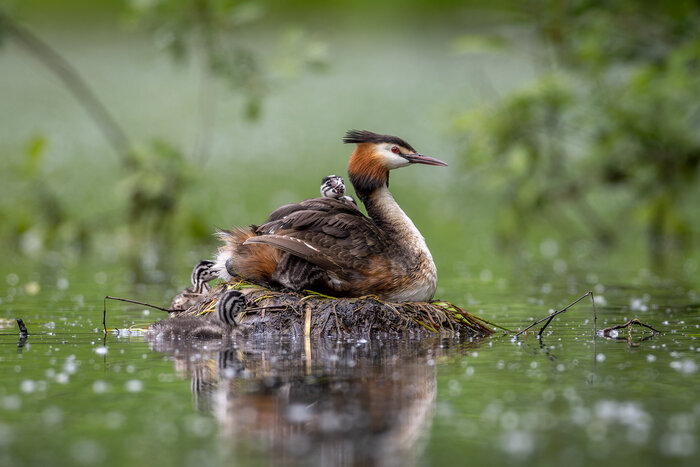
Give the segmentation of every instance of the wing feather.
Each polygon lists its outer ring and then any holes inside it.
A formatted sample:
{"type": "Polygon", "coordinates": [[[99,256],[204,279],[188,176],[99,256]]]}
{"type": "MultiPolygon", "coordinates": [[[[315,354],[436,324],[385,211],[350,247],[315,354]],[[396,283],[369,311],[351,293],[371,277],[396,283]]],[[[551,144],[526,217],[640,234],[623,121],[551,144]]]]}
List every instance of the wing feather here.
{"type": "Polygon", "coordinates": [[[279,235],[271,234],[251,237],[243,243],[246,244],[261,243],[276,247],[282,250],[299,257],[311,263],[319,266],[325,269],[338,270],[342,268],[327,255],[323,253],[317,248],[301,239],[285,235],[279,235]]]}
{"type": "Polygon", "coordinates": [[[328,198],[315,198],[284,206],[273,212],[266,223],[256,228],[255,235],[247,240],[245,244],[260,243],[270,245],[329,271],[369,270],[370,266],[366,261],[370,256],[385,253],[391,247],[383,231],[354,205],[340,200],[328,198]]]}

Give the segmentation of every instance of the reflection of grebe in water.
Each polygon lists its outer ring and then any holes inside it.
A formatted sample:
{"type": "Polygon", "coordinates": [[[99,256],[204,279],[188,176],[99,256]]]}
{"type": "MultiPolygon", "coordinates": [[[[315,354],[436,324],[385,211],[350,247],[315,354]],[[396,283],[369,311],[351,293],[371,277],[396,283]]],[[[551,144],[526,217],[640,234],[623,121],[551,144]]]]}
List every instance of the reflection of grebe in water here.
{"type": "Polygon", "coordinates": [[[446,347],[444,339],[370,341],[363,344],[323,340],[285,340],[275,339],[248,341],[243,339],[233,342],[206,342],[207,350],[181,346],[197,344],[152,340],[154,350],[174,354],[176,368],[191,375],[193,396],[198,409],[212,412],[219,422],[222,442],[234,452],[237,442],[249,453],[251,447],[261,446],[260,456],[272,456],[272,463],[297,463],[319,465],[402,465],[415,463],[422,450],[421,438],[430,428],[436,393],[436,368],[427,362],[440,356],[446,347]]]}

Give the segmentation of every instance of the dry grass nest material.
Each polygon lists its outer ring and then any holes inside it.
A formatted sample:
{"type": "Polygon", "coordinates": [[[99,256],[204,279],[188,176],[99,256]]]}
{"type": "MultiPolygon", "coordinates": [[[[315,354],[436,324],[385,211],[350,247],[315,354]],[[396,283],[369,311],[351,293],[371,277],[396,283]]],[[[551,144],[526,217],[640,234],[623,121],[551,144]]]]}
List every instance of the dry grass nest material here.
{"type": "Polygon", "coordinates": [[[301,293],[276,291],[244,281],[234,281],[218,285],[197,304],[184,311],[172,314],[171,318],[154,324],[150,330],[164,337],[214,337],[237,333],[270,333],[306,336],[364,337],[382,335],[437,335],[477,337],[492,335],[493,330],[487,326],[487,322],[446,301],[396,303],[383,301],[374,295],[356,298],[335,298],[308,291],[301,293]],[[215,310],[217,300],[225,292],[232,289],[239,290],[245,294],[249,304],[247,309],[236,317],[237,327],[230,327],[218,321],[215,310]]]}

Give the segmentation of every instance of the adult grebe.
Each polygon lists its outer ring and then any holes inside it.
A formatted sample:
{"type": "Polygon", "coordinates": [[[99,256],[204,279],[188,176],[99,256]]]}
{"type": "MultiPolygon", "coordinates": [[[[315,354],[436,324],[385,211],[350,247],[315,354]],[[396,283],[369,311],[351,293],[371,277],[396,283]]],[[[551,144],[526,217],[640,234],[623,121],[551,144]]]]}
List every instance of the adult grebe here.
{"type": "Polygon", "coordinates": [[[351,156],[348,169],[349,177],[357,195],[364,204],[369,217],[362,214],[356,206],[345,201],[326,197],[313,199],[280,207],[272,213],[264,225],[217,232],[224,244],[219,250],[214,268],[222,279],[231,280],[233,274],[254,282],[272,286],[280,285],[296,291],[307,289],[339,296],[354,296],[375,295],[387,301],[428,301],[433,297],[437,282],[437,271],[424,239],[409,217],[404,213],[388,190],[389,171],[415,163],[442,166],[448,165],[437,159],[419,154],[410,144],[400,138],[366,131],[350,130],[342,141],[357,145],[351,156]]]}

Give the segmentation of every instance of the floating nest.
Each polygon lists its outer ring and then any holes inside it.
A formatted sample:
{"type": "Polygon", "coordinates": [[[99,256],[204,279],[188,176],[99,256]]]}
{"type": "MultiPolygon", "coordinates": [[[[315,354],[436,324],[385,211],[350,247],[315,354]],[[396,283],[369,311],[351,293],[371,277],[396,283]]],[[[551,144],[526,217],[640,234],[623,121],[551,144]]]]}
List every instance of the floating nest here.
{"type": "Polygon", "coordinates": [[[493,333],[487,322],[446,301],[392,303],[384,301],[375,296],[368,296],[356,298],[336,298],[312,292],[297,293],[276,291],[244,281],[233,281],[217,286],[185,311],[171,313],[171,318],[152,324],[148,332],[158,338],[218,338],[237,333],[287,335],[293,337],[349,337],[356,338],[382,336],[419,336],[436,335],[474,337],[485,337],[493,333]],[[249,307],[236,317],[237,326],[232,327],[220,322],[216,317],[215,309],[217,300],[222,294],[231,289],[239,290],[247,296],[249,307]]]}

